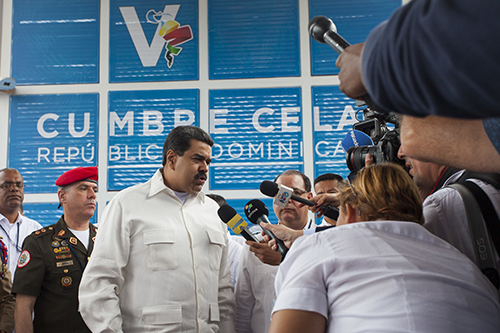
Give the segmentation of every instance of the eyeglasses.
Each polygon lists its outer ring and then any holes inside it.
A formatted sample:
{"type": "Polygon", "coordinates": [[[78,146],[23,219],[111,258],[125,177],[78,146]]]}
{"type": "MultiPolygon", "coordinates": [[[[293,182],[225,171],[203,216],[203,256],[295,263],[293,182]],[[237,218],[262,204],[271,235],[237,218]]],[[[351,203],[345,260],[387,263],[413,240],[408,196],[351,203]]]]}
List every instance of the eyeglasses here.
{"type": "Polygon", "coordinates": [[[357,195],[355,191],[352,186],[351,181],[352,181],[356,178],[357,174],[357,171],[352,171],[347,177],[347,181],[350,188],[353,193],[355,198],[357,198],[357,195]]]}
{"type": "Polygon", "coordinates": [[[301,189],[295,188],[293,188],[293,194],[297,196],[300,196],[309,192],[306,191],[301,189]]]}
{"type": "Polygon", "coordinates": [[[15,186],[20,189],[23,189],[27,186],[22,182],[6,182],[0,185],[1,190],[2,189],[7,190],[12,188],[15,186]]]}

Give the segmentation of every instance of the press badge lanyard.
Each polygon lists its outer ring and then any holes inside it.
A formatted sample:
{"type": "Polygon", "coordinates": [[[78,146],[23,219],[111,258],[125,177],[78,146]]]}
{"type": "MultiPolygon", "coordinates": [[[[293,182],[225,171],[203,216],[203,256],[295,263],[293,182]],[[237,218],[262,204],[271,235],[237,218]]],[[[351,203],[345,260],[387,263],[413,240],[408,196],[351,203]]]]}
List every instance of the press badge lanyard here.
{"type": "Polygon", "coordinates": [[[17,225],[17,238],[16,243],[13,242],[9,234],[1,224],[0,227],[3,230],[6,235],[8,239],[11,244],[15,245],[18,252],[20,252],[23,250],[19,247],[18,242],[19,244],[19,237],[20,223],[16,223],[17,225]]]}
{"type": "MultiPolygon", "coordinates": [[[[64,240],[68,243],[68,248],[69,246],[70,250],[77,259],[82,269],[83,272],[85,268],[85,267],[81,261],[79,257],[76,252],[71,245],[71,243],[69,243],[67,239],[64,240]]],[[[91,237],[90,228],[89,229],[89,247],[90,245],[91,237]]],[[[78,239],[76,236],[75,237],[78,239]]],[[[87,251],[88,253],[88,248],[87,251]]],[[[83,243],[82,244],[83,246],[83,243]]]]}
{"type": "Polygon", "coordinates": [[[77,259],[82,269],[83,272],[85,268],[83,265],[83,264],[75,251],[69,242],[68,241],[68,246],[70,249],[70,250],[77,259]]]}

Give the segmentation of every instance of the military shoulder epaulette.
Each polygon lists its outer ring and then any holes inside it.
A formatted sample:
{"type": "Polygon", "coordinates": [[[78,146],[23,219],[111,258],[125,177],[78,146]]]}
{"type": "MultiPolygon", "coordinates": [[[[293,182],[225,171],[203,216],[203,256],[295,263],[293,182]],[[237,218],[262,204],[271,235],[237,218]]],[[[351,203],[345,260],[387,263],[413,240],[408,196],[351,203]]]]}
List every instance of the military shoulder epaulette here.
{"type": "Polygon", "coordinates": [[[38,238],[48,234],[52,235],[54,231],[54,227],[52,226],[48,226],[50,227],[44,227],[38,230],[34,231],[31,235],[35,237],[36,238],[38,238]]]}

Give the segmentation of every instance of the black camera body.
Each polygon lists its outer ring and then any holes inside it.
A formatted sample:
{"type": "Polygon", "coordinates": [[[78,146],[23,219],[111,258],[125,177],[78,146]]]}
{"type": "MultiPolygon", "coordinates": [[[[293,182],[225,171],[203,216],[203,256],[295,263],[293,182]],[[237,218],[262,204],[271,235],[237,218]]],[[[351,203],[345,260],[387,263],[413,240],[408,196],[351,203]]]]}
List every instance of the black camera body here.
{"type": "Polygon", "coordinates": [[[357,130],[366,133],[372,140],[375,145],[357,146],[353,146],[348,150],[346,160],[347,165],[350,171],[357,171],[365,166],[365,158],[368,153],[372,155],[375,163],[393,162],[404,166],[404,161],[400,160],[397,156],[400,145],[399,132],[399,117],[394,114],[387,114],[374,111],[368,107],[362,110],[364,121],[359,121],[353,125],[353,130],[357,130]],[[390,129],[386,124],[393,124],[395,129],[390,129]]]}

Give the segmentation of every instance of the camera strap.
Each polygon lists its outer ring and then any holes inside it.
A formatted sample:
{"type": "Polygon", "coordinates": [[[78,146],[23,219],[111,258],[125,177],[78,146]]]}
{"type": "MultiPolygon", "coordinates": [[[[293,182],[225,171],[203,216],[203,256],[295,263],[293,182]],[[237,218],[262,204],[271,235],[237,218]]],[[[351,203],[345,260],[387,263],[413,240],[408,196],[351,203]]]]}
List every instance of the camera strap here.
{"type": "Polygon", "coordinates": [[[481,180],[493,186],[500,191],[500,174],[496,173],[480,173],[468,171],[465,171],[457,182],[465,184],[474,195],[480,206],[487,225],[487,229],[489,230],[491,238],[499,256],[500,256],[500,223],[498,215],[489,198],[486,194],[479,186],[472,182],[467,180],[472,178],[481,180]]]}
{"type": "MultiPolygon", "coordinates": [[[[447,185],[458,191],[463,200],[476,259],[478,266],[483,273],[498,290],[500,286],[500,279],[491,243],[490,238],[498,238],[499,234],[500,222],[493,206],[489,198],[479,186],[470,181],[461,181],[463,182],[447,185]]],[[[493,239],[498,254],[500,255],[498,239],[493,239]]]]}

